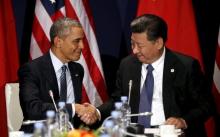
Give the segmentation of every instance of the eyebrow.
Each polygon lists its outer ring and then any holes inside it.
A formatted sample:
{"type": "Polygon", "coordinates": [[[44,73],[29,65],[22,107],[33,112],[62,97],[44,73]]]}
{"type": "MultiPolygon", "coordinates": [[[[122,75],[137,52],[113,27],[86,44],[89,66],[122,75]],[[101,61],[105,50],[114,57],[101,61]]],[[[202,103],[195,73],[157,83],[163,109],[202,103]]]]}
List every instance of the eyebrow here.
{"type": "Polygon", "coordinates": [[[132,43],[136,43],[140,45],[140,44],[144,44],[145,43],[138,42],[131,39],[131,43],[134,42],[132,43]]]}

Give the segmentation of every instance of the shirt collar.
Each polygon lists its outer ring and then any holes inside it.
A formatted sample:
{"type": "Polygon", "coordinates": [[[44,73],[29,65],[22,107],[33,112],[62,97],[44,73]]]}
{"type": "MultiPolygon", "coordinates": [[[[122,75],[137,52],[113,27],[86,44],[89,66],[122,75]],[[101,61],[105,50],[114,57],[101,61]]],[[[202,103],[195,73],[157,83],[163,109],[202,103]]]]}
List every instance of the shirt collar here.
{"type": "MultiPolygon", "coordinates": [[[[151,64],[152,65],[154,69],[158,68],[159,65],[164,62],[165,56],[165,47],[163,51],[163,52],[161,56],[161,57],[151,64]]],[[[145,68],[150,64],[143,64],[145,68]]]]}
{"type": "Polygon", "coordinates": [[[63,64],[60,60],[60,59],[56,57],[56,56],[51,50],[51,48],[49,52],[51,57],[52,62],[55,72],[58,72],[64,64],[65,65],[67,66],[67,69],[68,71],[68,67],[67,63],[63,64]]]}

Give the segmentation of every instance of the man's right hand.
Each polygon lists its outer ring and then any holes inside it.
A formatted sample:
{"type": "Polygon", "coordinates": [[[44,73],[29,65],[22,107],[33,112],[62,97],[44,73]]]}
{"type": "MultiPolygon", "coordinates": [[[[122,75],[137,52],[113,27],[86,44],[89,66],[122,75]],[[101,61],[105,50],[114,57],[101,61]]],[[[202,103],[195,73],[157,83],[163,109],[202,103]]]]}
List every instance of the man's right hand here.
{"type": "Polygon", "coordinates": [[[166,124],[173,125],[176,127],[174,128],[182,129],[186,129],[187,127],[187,125],[184,119],[175,117],[171,117],[167,119],[165,123],[166,124]]]}
{"type": "Polygon", "coordinates": [[[100,117],[95,107],[92,105],[88,103],[83,103],[85,104],[75,104],[75,112],[82,121],[88,125],[94,124],[99,118],[100,117]]]}

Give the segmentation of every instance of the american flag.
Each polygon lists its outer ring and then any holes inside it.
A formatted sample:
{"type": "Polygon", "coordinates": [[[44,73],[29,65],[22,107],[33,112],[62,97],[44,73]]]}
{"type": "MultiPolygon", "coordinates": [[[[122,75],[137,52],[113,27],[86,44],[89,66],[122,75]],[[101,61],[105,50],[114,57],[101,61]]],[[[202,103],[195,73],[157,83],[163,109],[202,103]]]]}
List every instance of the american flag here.
{"type": "Polygon", "coordinates": [[[220,29],[219,27],[218,42],[216,50],[216,57],[214,69],[213,82],[214,80],[213,88],[213,92],[216,103],[218,113],[220,116],[220,29]]]}
{"type": "Polygon", "coordinates": [[[83,81],[82,96],[82,102],[89,102],[96,106],[100,106],[103,102],[107,100],[108,96],[107,94],[106,87],[100,56],[95,34],[94,31],[94,27],[93,18],[89,6],[88,0],[36,0],[35,12],[32,31],[30,50],[30,55],[32,59],[34,59],[42,55],[47,52],[50,47],[50,42],[49,31],[51,26],[55,20],[59,18],[64,16],[79,20],[81,23],[85,33],[84,48],[82,54],[80,58],[79,63],[83,65],[85,73],[83,81]]]}

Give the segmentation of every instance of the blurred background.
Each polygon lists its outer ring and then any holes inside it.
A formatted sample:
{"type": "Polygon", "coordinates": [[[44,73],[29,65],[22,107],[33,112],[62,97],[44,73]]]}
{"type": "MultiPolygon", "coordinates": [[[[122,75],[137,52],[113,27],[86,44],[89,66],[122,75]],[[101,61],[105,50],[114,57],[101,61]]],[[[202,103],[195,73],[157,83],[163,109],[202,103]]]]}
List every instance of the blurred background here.
{"type": "MultiPolygon", "coordinates": [[[[94,19],[95,31],[100,53],[106,80],[108,87],[109,91],[111,91],[114,84],[115,74],[121,59],[131,53],[130,42],[130,35],[129,26],[132,19],[136,16],[137,10],[138,0],[88,0],[92,14],[94,19]]],[[[198,34],[199,42],[203,59],[205,72],[207,77],[209,80],[209,86],[212,82],[213,71],[219,28],[219,21],[220,17],[219,2],[218,0],[192,0],[198,34]]],[[[13,0],[13,8],[16,21],[16,28],[19,48],[20,56],[20,63],[23,64],[29,60],[29,52],[30,42],[35,4],[35,0],[13,0]]],[[[186,37],[186,41],[190,39],[186,37]]],[[[157,0],[158,2],[161,0],[157,0]]]]}
{"type": "MultiPolygon", "coordinates": [[[[115,81],[116,72],[120,62],[122,58],[130,54],[131,54],[130,39],[130,32],[129,27],[131,20],[137,16],[137,12],[141,12],[139,8],[143,7],[144,2],[148,3],[149,1],[153,2],[162,3],[166,0],[148,0],[142,1],[142,5],[136,0],[88,0],[94,22],[95,33],[101,58],[102,64],[108,92],[110,94],[114,87],[115,81]]],[[[198,37],[199,47],[201,51],[201,59],[203,62],[204,70],[208,85],[211,93],[212,90],[213,80],[213,75],[216,56],[216,52],[218,43],[218,38],[220,18],[220,7],[219,0],[193,0],[189,2],[191,2],[193,9],[193,16],[195,20],[196,25],[195,25],[198,37]]],[[[16,30],[17,42],[19,53],[19,66],[30,60],[30,52],[29,54],[32,29],[32,26],[34,18],[34,14],[35,4],[36,0],[12,0],[12,10],[14,15],[16,30]]],[[[219,123],[219,118],[217,113],[214,119],[215,123],[219,123]]],[[[170,6],[169,8],[176,8],[177,13],[181,9],[181,5],[178,7],[174,7],[170,6]]],[[[167,1],[168,5],[172,5],[172,2],[176,2],[179,0],[173,0],[169,2],[167,1]]],[[[184,37],[185,41],[190,41],[191,37],[184,37]]],[[[218,124],[214,125],[220,131],[218,124]]],[[[218,132],[215,136],[220,136],[218,132]]],[[[168,11],[171,9],[166,9],[164,11],[168,11]]],[[[186,13],[188,12],[188,9],[185,9],[186,13]]],[[[192,49],[195,47],[187,47],[192,49]]]]}

